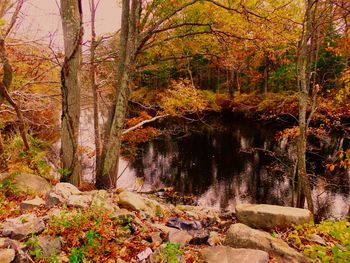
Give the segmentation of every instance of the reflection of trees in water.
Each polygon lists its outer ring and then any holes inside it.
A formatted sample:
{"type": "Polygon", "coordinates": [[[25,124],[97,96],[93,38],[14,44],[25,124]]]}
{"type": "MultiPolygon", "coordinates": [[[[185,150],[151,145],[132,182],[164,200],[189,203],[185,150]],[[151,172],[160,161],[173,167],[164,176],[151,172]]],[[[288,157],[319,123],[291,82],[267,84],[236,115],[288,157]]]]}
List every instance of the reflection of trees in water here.
{"type": "MultiPolygon", "coordinates": [[[[148,143],[141,147],[139,157],[131,165],[138,176],[144,176],[145,188],[157,188],[165,186],[173,186],[176,191],[185,195],[194,194],[199,197],[200,204],[233,209],[237,203],[265,203],[285,205],[291,205],[291,189],[290,172],[287,167],[282,167],[281,172],[276,172],[268,166],[277,161],[273,157],[266,155],[266,151],[282,151],[273,139],[274,132],[263,127],[255,126],[251,124],[234,124],[230,123],[218,129],[206,129],[206,127],[191,127],[193,131],[189,135],[184,137],[166,136],[148,143]],[[254,147],[262,149],[255,152],[254,147]]],[[[341,143],[339,139],[332,138],[332,147],[323,142],[311,149],[320,156],[325,155],[331,156],[338,148],[341,143]]],[[[348,188],[338,187],[334,189],[326,189],[327,194],[337,192],[348,195],[348,188]]],[[[283,150],[293,152],[291,145],[287,145],[283,150]]],[[[330,196],[329,201],[339,200],[339,194],[335,197],[330,196]]],[[[336,178],[337,183],[344,184],[344,178],[336,178]]],[[[315,159],[314,154],[309,154],[309,160],[315,159]]],[[[319,163],[323,162],[316,158],[319,163]]]]}

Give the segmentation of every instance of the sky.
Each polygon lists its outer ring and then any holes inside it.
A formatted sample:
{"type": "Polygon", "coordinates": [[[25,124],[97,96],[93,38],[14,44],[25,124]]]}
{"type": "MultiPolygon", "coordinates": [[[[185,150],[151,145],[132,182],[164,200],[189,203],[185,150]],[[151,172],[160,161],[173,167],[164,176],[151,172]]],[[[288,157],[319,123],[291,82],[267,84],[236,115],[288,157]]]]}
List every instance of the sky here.
{"type": "MultiPolygon", "coordinates": [[[[26,0],[25,5],[23,6],[21,18],[16,29],[16,36],[26,37],[31,40],[35,39],[41,42],[49,42],[51,38],[56,47],[61,48],[63,45],[61,23],[58,4],[59,4],[60,0],[26,0]]],[[[96,31],[98,35],[114,32],[118,30],[120,26],[120,21],[121,9],[117,0],[101,0],[97,10],[96,19],[96,31]]],[[[85,40],[90,38],[90,19],[89,0],[82,0],[83,10],[83,15],[85,40]]]]}

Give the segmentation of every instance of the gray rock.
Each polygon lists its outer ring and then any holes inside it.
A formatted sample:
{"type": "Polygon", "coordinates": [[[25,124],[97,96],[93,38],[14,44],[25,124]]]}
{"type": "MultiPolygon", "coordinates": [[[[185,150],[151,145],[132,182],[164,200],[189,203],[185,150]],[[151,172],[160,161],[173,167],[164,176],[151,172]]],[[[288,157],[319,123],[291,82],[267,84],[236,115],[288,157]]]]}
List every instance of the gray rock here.
{"type": "Polygon", "coordinates": [[[12,262],[15,258],[15,250],[13,249],[0,249],[0,262],[3,263],[8,263],[12,262]]]}
{"type": "Polygon", "coordinates": [[[46,204],[46,202],[41,198],[37,198],[30,200],[26,200],[21,203],[20,204],[20,209],[22,210],[26,210],[35,208],[46,204]]]}
{"type": "Polygon", "coordinates": [[[222,246],[217,246],[215,247],[209,247],[201,250],[200,252],[206,263],[234,263],[238,262],[243,263],[268,263],[269,259],[269,255],[265,252],[260,250],[248,249],[235,249],[230,247],[222,246]]]}
{"type": "Polygon", "coordinates": [[[46,197],[46,205],[51,206],[56,205],[61,203],[65,203],[66,200],[65,200],[59,195],[53,192],[49,192],[46,197]]]}
{"type": "Polygon", "coordinates": [[[237,223],[230,226],[229,230],[227,231],[225,240],[223,244],[235,248],[242,248],[257,249],[265,251],[272,254],[281,260],[281,261],[286,260],[286,262],[313,262],[292,248],[288,246],[288,244],[281,240],[273,237],[269,233],[262,231],[253,229],[241,223],[237,223]]]}
{"type": "Polygon", "coordinates": [[[242,204],[236,206],[236,215],[239,221],[242,223],[255,228],[269,229],[278,226],[286,227],[299,224],[309,223],[312,219],[312,215],[309,210],[291,207],[286,207],[273,205],[259,204],[242,204]]]}
{"type": "Polygon", "coordinates": [[[90,207],[92,201],[92,197],[87,195],[77,195],[73,194],[75,195],[70,195],[67,200],[67,205],[72,207],[79,208],[86,208],[90,207]]]}
{"type": "Polygon", "coordinates": [[[61,251],[62,250],[61,245],[61,239],[56,237],[48,236],[39,236],[38,239],[38,244],[42,252],[43,256],[44,257],[48,259],[54,257],[52,256],[58,255],[61,251]]]}
{"type": "Polygon", "coordinates": [[[186,245],[187,244],[191,241],[192,237],[192,236],[185,231],[180,230],[173,228],[168,227],[160,224],[153,224],[154,227],[160,230],[167,235],[168,235],[168,241],[175,244],[179,244],[182,246],[186,245]]]}
{"type": "Polygon", "coordinates": [[[21,240],[25,238],[30,235],[38,233],[43,231],[45,227],[45,225],[42,219],[38,218],[36,215],[32,214],[24,214],[24,215],[14,218],[10,219],[6,219],[4,223],[2,224],[0,228],[2,231],[2,235],[5,236],[13,238],[11,239],[21,240]]]}
{"type": "Polygon", "coordinates": [[[48,181],[42,177],[41,177],[37,175],[21,173],[19,174],[4,174],[1,176],[0,183],[4,180],[10,180],[15,188],[20,191],[25,192],[33,193],[39,195],[43,195],[43,196],[48,193],[51,189],[52,187],[48,181]]]}
{"type": "Polygon", "coordinates": [[[82,193],[80,192],[78,188],[73,185],[69,183],[59,183],[54,186],[54,187],[47,195],[47,204],[49,205],[53,205],[57,204],[62,203],[66,204],[68,200],[71,195],[78,195],[82,193]]]}

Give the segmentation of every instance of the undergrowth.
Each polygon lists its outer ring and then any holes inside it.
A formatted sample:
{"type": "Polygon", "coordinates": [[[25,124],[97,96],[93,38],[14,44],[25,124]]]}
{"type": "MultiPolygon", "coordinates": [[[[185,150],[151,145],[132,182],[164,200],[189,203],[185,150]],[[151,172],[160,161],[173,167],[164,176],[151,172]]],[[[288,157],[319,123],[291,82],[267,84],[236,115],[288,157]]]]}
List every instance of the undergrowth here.
{"type": "Polygon", "coordinates": [[[304,252],[305,255],[313,259],[317,259],[323,262],[337,262],[341,263],[350,262],[350,223],[346,220],[341,220],[335,221],[327,220],[317,224],[305,224],[300,226],[296,226],[292,232],[287,237],[287,241],[293,246],[299,250],[304,252]],[[312,238],[313,234],[319,236],[323,242],[319,242],[314,238],[312,238]]]}

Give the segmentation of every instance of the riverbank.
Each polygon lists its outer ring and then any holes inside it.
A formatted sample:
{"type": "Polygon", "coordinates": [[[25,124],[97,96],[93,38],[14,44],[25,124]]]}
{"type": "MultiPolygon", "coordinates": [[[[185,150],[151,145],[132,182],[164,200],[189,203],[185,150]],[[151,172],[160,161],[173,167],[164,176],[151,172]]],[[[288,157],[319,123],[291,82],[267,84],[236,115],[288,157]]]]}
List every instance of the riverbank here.
{"type": "MultiPolygon", "coordinates": [[[[215,113],[231,113],[242,118],[267,123],[277,122],[283,125],[296,125],[298,117],[298,93],[293,91],[274,93],[270,92],[266,94],[254,93],[237,93],[231,98],[226,94],[213,92],[206,90],[196,90],[193,95],[189,90],[187,96],[192,97],[193,103],[187,105],[182,105],[180,109],[176,108],[181,98],[178,98],[175,92],[169,94],[169,92],[160,90],[152,90],[145,88],[141,88],[133,92],[131,100],[132,105],[137,106],[144,110],[150,109],[154,112],[166,112],[170,108],[172,111],[170,115],[177,116],[184,114],[200,115],[202,113],[206,114],[215,113]],[[200,106],[197,105],[198,100],[200,106]]],[[[336,99],[337,97],[334,92],[320,95],[316,98],[315,109],[310,125],[317,128],[322,125],[323,129],[336,130],[348,133],[350,131],[348,125],[350,118],[350,104],[336,99]]],[[[308,110],[311,113],[311,104],[308,110]]]]}
{"type": "Polygon", "coordinates": [[[2,263],[13,262],[170,262],[232,262],[249,258],[249,262],[312,262],[312,260],[299,252],[305,251],[308,256],[321,259],[320,246],[330,258],[338,257],[346,260],[350,258],[347,252],[340,250],[348,245],[343,239],[344,234],[349,233],[349,224],[344,223],[345,228],[336,234],[342,238],[338,238],[333,234],[327,234],[325,229],[319,231],[315,225],[306,234],[301,232],[302,226],[291,227],[295,224],[309,223],[311,219],[308,210],[275,206],[243,205],[237,207],[235,211],[223,212],[210,207],[188,206],[181,205],[175,206],[165,203],[150,195],[145,196],[121,189],[109,192],[103,190],[82,192],[69,183],[60,183],[53,186],[40,177],[22,174],[13,176],[1,181],[0,193],[2,198],[0,224],[0,258],[2,263]],[[21,184],[21,180],[27,180],[25,184],[21,184]],[[340,247],[335,255],[335,247],[340,247]]]}

